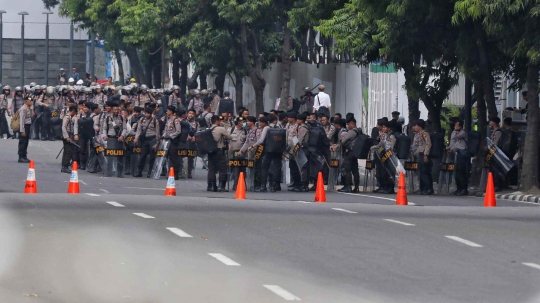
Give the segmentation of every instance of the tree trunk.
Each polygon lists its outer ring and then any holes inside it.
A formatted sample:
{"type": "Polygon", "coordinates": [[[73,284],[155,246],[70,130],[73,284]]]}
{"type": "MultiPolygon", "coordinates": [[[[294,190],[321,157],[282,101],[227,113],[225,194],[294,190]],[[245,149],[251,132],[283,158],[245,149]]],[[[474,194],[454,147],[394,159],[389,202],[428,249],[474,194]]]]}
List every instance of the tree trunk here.
{"type": "Polygon", "coordinates": [[[485,148],[487,148],[485,139],[486,135],[486,127],[487,123],[485,118],[487,113],[486,108],[486,103],[483,96],[484,90],[482,89],[483,85],[481,81],[475,81],[474,86],[474,98],[477,104],[478,128],[480,135],[481,140],[480,147],[473,161],[471,170],[470,185],[479,188],[482,173],[482,169],[484,165],[485,159],[485,148]]]}
{"type": "Polygon", "coordinates": [[[484,76],[483,86],[484,92],[484,96],[486,104],[488,114],[488,118],[497,117],[498,113],[495,100],[494,88],[494,84],[495,82],[492,74],[491,73],[487,74],[487,72],[484,76]]]}
{"type": "Polygon", "coordinates": [[[539,103],[537,91],[538,91],[539,66],[529,63],[527,70],[527,81],[528,99],[527,124],[526,138],[523,155],[523,165],[521,175],[521,186],[522,190],[531,193],[539,193],[538,185],[539,179],[538,175],[539,171],[538,155],[539,151],[538,130],[540,129],[539,118],[539,103]]]}
{"type": "Polygon", "coordinates": [[[196,68],[194,72],[192,75],[187,81],[188,90],[195,89],[197,89],[199,86],[199,82],[198,84],[197,79],[199,76],[199,70],[197,69],[196,68]]]}
{"type": "Polygon", "coordinates": [[[419,119],[420,115],[419,108],[419,100],[417,96],[413,94],[414,90],[412,88],[416,79],[416,71],[414,67],[416,64],[420,65],[420,56],[415,56],[411,65],[403,67],[405,80],[405,85],[407,94],[408,102],[408,108],[409,134],[413,133],[411,129],[414,122],[419,119]]]}
{"type": "Polygon", "coordinates": [[[172,61],[172,78],[171,80],[173,85],[178,85],[179,87],[180,79],[180,60],[179,56],[174,53],[173,52],[172,61]]]}
{"type": "Polygon", "coordinates": [[[242,107],[244,106],[243,101],[243,78],[241,75],[237,74],[235,74],[235,76],[236,80],[235,80],[236,104],[237,108],[242,107]]]}
{"type": "Polygon", "coordinates": [[[487,44],[487,38],[483,27],[480,22],[475,22],[475,30],[477,38],[477,43],[479,59],[479,66],[481,73],[484,95],[484,99],[486,103],[487,107],[488,113],[489,118],[497,116],[497,110],[495,102],[494,86],[494,82],[492,66],[488,55],[487,44]]]}
{"type": "Polygon", "coordinates": [[[188,67],[189,61],[185,60],[181,60],[183,61],[180,61],[180,70],[181,68],[180,76],[178,84],[180,88],[180,93],[183,101],[186,97],[187,93],[186,87],[187,89],[187,81],[188,67]]]}
{"type": "Polygon", "coordinates": [[[283,111],[287,111],[287,107],[288,103],[287,101],[290,94],[291,68],[292,63],[291,56],[291,31],[287,26],[288,18],[287,14],[282,19],[282,24],[284,32],[282,54],[281,53],[283,69],[282,77],[281,96],[280,95],[281,101],[279,106],[279,110],[283,111]]]}
{"type": "Polygon", "coordinates": [[[432,131],[437,132],[441,132],[441,107],[443,107],[439,105],[437,101],[431,100],[424,100],[425,105],[428,110],[428,118],[430,121],[432,125],[432,131]]]}
{"type": "Polygon", "coordinates": [[[223,71],[218,71],[218,72],[214,81],[215,85],[215,89],[217,89],[220,95],[222,95],[224,91],[224,83],[227,76],[227,74],[223,71]]]}
{"type": "Polygon", "coordinates": [[[119,47],[115,47],[114,51],[118,67],[119,79],[120,84],[123,85],[125,84],[125,76],[122,59],[120,51],[118,48],[119,47]]]}
{"type": "Polygon", "coordinates": [[[207,78],[207,74],[202,72],[199,75],[199,79],[200,89],[207,89],[208,87],[207,78]]]}
{"type": "Polygon", "coordinates": [[[133,77],[138,81],[144,81],[145,77],[145,73],[143,68],[139,57],[135,48],[131,46],[128,45],[123,49],[130,62],[132,74],[131,77],[133,77]]]}
{"type": "Polygon", "coordinates": [[[137,80],[142,82],[138,83],[141,84],[152,85],[153,68],[152,70],[153,65],[150,59],[145,62],[145,78],[141,80],[137,80]]]}
{"type": "Polygon", "coordinates": [[[253,52],[251,57],[248,48],[248,42],[247,38],[248,32],[247,26],[243,23],[240,25],[241,29],[241,42],[242,54],[244,65],[251,79],[254,88],[256,100],[255,101],[255,112],[260,113],[264,112],[264,91],[266,84],[262,71],[262,61],[258,46],[258,42],[254,33],[250,30],[250,36],[252,36],[252,40],[253,52]],[[250,63],[252,59],[254,64],[250,63]]]}
{"type": "Polygon", "coordinates": [[[153,70],[153,88],[160,88],[161,86],[162,67],[160,64],[159,66],[155,66],[153,70]]]}
{"type": "Polygon", "coordinates": [[[167,58],[168,51],[166,42],[163,42],[162,48],[161,59],[161,69],[160,86],[156,86],[156,88],[163,88],[163,87],[165,83],[165,78],[169,76],[169,66],[167,58]]]}

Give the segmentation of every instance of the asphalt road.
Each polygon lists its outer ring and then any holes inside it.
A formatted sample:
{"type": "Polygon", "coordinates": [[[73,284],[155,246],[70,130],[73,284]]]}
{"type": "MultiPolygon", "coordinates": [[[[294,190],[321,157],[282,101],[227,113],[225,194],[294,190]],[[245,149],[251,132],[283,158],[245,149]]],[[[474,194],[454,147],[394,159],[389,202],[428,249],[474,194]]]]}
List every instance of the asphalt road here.
{"type": "Polygon", "coordinates": [[[519,302],[529,303],[540,302],[540,273],[539,210],[537,205],[499,200],[497,208],[482,208],[482,198],[408,196],[416,206],[395,207],[395,196],[327,194],[328,203],[313,203],[313,193],[298,194],[282,193],[247,194],[247,201],[233,200],[234,193],[207,193],[203,170],[197,170],[194,179],[177,181],[177,197],[163,197],[166,180],[102,178],[98,175],[79,172],[81,195],[65,195],[70,175],[60,173],[60,162],[54,158],[62,146],[59,142],[30,141],[29,158],[36,160],[38,195],[22,194],[28,165],[16,163],[16,140],[0,140],[0,274],[0,302],[140,302],[144,303],[179,302],[278,302],[298,300],[306,302],[519,302]]]}

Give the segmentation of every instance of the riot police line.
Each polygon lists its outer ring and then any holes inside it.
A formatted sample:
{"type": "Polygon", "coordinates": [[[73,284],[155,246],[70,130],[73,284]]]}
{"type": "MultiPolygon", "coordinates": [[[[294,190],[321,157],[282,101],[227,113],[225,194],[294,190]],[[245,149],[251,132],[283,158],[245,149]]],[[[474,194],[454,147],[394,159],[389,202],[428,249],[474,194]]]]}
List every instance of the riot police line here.
{"type": "MultiPolygon", "coordinates": [[[[168,167],[175,167],[176,178],[192,178],[199,156],[203,161],[203,167],[209,166],[208,191],[228,191],[230,187],[235,188],[239,172],[245,172],[248,191],[282,191],[281,184],[288,184],[289,190],[299,192],[314,191],[317,172],[322,172],[329,191],[352,192],[393,193],[397,174],[406,173],[410,192],[421,194],[446,193],[467,194],[471,157],[478,151],[480,136],[477,132],[464,132],[461,125],[451,134],[449,150],[445,149],[444,134],[425,131],[425,122],[420,120],[413,123],[414,137],[401,133],[400,118],[381,119],[369,137],[357,127],[354,115],[348,114],[343,120],[339,114],[329,117],[329,112],[322,110],[317,113],[280,112],[260,113],[257,118],[250,116],[245,108],[236,109],[227,92],[221,99],[216,93],[193,91],[190,97],[185,100],[179,96],[179,88],[175,86],[170,91],[154,90],[133,83],[125,87],[101,86],[90,87],[70,86],[49,87],[34,85],[16,89],[12,97],[10,86],[3,87],[1,99],[6,111],[17,112],[26,96],[33,99],[32,138],[44,140],[64,140],[73,148],[64,146],[65,157],[61,171],[69,172],[69,163],[74,160],[80,162],[80,168],[93,173],[102,172],[107,176],[123,177],[128,174],[141,178],[145,170],[147,178],[158,179],[166,173],[168,167]],[[440,163],[437,188],[433,188],[432,171],[433,159],[440,163]],[[359,159],[365,161],[363,183],[360,177],[359,159]],[[214,130],[223,134],[222,127],[230,137],[221,135],[216,139],[214,130]],[[7,108],[7,96],[14,98],[11,107],[7,108]],[[72,118],[68,117],[72,106],[77,108],[72,118]],[[219,182],[214,176],[220,172],[219,182]]],[[[513,145],[514,136],[501,133],[501,144],[493,136],[484,170],[495,172],[497,186],[504,186],[504,178],[513,165],[508,147],[513,145]]]]}

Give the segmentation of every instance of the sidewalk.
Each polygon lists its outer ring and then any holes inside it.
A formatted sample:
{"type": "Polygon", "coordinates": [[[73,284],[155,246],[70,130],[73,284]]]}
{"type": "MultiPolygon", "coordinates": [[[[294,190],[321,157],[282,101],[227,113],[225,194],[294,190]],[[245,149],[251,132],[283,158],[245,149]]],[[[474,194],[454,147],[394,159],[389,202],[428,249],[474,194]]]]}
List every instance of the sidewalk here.
{"type": "Polygon", "coordinates": [[[525,202],[540,203],[540,196],[538,195],[529,195],[519,191],[514,191],[516,192],[506,192],[496,193],[496,197],[497,199],[501,199],[508,200],[525,202]]]}

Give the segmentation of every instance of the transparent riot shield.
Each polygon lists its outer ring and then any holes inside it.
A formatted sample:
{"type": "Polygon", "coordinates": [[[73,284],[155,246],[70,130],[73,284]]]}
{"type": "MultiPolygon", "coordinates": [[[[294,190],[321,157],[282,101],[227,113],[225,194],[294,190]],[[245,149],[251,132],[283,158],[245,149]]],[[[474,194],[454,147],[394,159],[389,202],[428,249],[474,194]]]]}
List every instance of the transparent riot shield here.
{"type": "Polygon", "coordinates": [[[342,161],[342,157],[341,146],[334,151],[331,151],[330,156],[330,163],[328,163],[329,167],[328,182],[327,191],[332,192],[336,190],[335,186],[339,183],[338,181],[340,176],[340,172],[342,161]]]}
{"type": "Polygon", "coordinates": [[[140,142],[136,143],[138,144],[133,144],[132,148],[131,149],[131,161],[130,163],[131,167],[131,171],[133,175],[134,174],[137,172],[141,157],[142,152],[142,148],[140,144],[140,142]]]}
{"type": "Polygon", "coordinates": [[[396,184],[400,173],[406,173],[405,169],[397,157],[392,150],[386,150],[382,147],[377,148],[377,155],[382,165],[382,168],[386,170],[392,180],[396,184]]]}
{"type": "Polygon", "coordinates": [[[248,165],[246,169],[246,176],[245,180],[246,184],[246,190],[251,192],[255,190],[255,177],[256,173],[255,162],[255,156],[256,150],[254,149],[245,153],[247,153],[247,155],[248,165]]]}
{"type": "Polygon", "coordinates": [[[419,184],[420,186],[419,177],[419,165],[414,156],[410,156],[408,157],[410,158],[405,161],[404,166],[406,173],[406,182],[407,192],[412,193],[418,190],[419,190],[419,184]]]}
{"type": "Polygon", "coordinates": [[[440,170],[438,183],[437,194],[448,194],[447,190],[448,178],[448,160],[449,156],[447,153],[443,153],[442,158],[441,156],[440,170]]]}
{"type": "Polygon", "coordinates": [[[503,179],[507,176],[506,175],[514,165],[513,161],[512,161],[494,144],[490,138],[487,138],[488,152],[486,156],[486,160],[489,164],[489,167],[492,173],[503,179]]]}
{"type": "Polygon", "coordinates": [[[103,141],[100,140],[99,137],[95,137],[91,139],[90,155],[87,166],[87,171],[91,173],[95,173],[99,171],[99,169],[105,171],[107,167],[107,159],[105,156],[105,150],[106,146],[103,141]]]}
{"type": "Polygon", "coordinates": [[[363,192],[372,192],[375,188],[376,183],[375,176],[375,153],[371,151],[370,151],[366,160],[364,175],[363,192]]]}
{"type": "Polygon", "coordinates": [[[105,176],[110,177],[117,176],[115,177],[123,178],[124,166],[124,161],[125,149],[124,142],[119,140],[115,137],[109,137],[107,141],[107,147],[105,150],[105,156],[107,160],[106,170],[104,168],[105,176]]]}
{"type": "Polygon", "coordinates": [[[169,146],[170,146],[170,140],[162,139],[158,147],[156,154],[156,160],[155,158],[153,169],[152,167],[151,178],[152,178],[156,180],[160,179],[162,170],[167,158],[169,146]]]}

